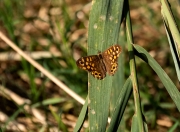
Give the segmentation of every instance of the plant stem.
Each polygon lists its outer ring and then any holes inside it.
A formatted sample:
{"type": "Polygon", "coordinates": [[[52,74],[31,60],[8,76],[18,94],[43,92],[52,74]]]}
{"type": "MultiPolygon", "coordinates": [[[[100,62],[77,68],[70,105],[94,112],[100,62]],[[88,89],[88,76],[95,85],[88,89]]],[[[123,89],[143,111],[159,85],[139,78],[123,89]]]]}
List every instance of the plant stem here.
{"type": "MultiPolygon", "coordinates": [[[[126,18],[126,31],[127,37],[128,47],[130,62],[131,79],[133,86],[133,91],[135,106],[135,114],[137,114],[138,120],[139,130],[142,132],[146,131],[145,130],[145,126],[144,128],[143,121],[141,107],[140,98],[138,85],[137,76],[136,69],[135,58],[133,48],[133,39],[131,23],[129,10],[128,10],[126,18]]],[[[129,8],[129,5],[128,6],[129,8]]]]}

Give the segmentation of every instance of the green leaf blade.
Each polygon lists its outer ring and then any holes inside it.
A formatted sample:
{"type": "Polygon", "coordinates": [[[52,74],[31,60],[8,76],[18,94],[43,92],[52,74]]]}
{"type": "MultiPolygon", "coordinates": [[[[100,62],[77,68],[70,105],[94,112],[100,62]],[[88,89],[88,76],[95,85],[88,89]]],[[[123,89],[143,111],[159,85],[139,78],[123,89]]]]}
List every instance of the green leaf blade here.
{"type": "MultiPolygon", "coordinates": [[[[123,5],[123,0],[119,1],[120,0],[99,0],[97,1],[93,1],[92,4],[92,9],[90,14],[90,18],[88,35],[88,45],[89,49],[88,51],[88,55],[92,55],[96,54],[99,49],[101,52],[113,45],[117,44],[119,35],[123,5]]],[[[109,112],[110,98],[113,79],[114,78],[108,75],[107,75],[105,79],[101,80],[96,79],[91,76],[89,76],[88,88],[89,98],[89,131],[98,132],[104,132],[106,129],[109,112]]]]}
{"type": "Polygon", "coordinates": [[[155,61],[145,49],[137,45],[134,45],[135,51],[136,51],[135,54],[151,66],[152,68],[157,74],[164,85],[169,94],[176,105],[179,111],[180,111],[180,104],[179,102],[180,98],[180,94],[177,88],[169,77],[156,61],[155,61]]]}

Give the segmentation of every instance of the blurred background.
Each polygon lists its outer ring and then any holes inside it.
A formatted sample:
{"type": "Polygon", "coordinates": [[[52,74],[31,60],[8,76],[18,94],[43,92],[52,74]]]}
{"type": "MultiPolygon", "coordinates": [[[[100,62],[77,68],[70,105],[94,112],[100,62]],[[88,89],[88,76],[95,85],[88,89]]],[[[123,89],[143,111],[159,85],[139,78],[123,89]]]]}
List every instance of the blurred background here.
{"type": "MultiPolygon", "coordinates": [[[[82,56],[87,55],[87,46],[89,14],[91,7],[91,1],[89,0],[36,0],[23,0],[19,1],[15,0],[8,0],[4,1],[0,1],[0,31],[16,44],[18,47],[28,54],[41,65],[75,92],[85,99],[87,95],[87,73],[76,66],[76,60],[82,56]]],[[[9,46],[5,42],[0,39],[0,128],[4,131],[72,131],[75,125],[82,106],[61,89],[24,59],[9,46]]],[[[146,49],[157,61],[170,77],[179,89],[179,85],[168,43],[161,15],[161,10],[159,1],[154,1],[142,0],[138,2],[136,1],[130,1],[131,16],[135,43],[146,49]]],[[[176,125],[175,131],[180,130],[179,123],[180,114],[157,75],[146,63],[136,58],[138,78],[140,88],[142,105],[148,126],[150,132],[159,131],[166,131],[171,130],[176,125]]],[[[125,111],[124,118],[125,124],[124,126],[126,131],[130,131],[131,123],[131,119],[134,113],[134,104],[132,96],[125,111]]],[[[170,3],[178,26],[180,26],[180,10],[177,1],[171,0],[170,3]]],[[[123,50],[125,54],[125,77],[129,76],[128,54],[125,46],[123,50]]],[[[87,132],[87,120],[82,130],[87,132]]]]}

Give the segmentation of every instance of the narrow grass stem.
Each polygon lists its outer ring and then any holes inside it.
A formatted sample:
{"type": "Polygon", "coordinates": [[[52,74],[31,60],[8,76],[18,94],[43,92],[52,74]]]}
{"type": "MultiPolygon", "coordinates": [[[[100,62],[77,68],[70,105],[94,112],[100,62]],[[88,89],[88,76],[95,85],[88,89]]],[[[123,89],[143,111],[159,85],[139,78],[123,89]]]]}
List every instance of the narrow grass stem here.
{"type": "Polygon", "coordinates": [[[127,36],[128,48],[130,60],[130,66],[131,78],[133,86],[133,91],[135,106],[135,114],[137,114],[138,119],[138,123],[140,132],[144,132],[145,130],[145,126],[144,128],[143,121],[141,107],[140,98],[138,85],[137,76],[136,69],[135,58],[133,50],[133,38],[130,18],[130,14],[131,13],[127,12],[126,21],[126,32],[127,36]]]}

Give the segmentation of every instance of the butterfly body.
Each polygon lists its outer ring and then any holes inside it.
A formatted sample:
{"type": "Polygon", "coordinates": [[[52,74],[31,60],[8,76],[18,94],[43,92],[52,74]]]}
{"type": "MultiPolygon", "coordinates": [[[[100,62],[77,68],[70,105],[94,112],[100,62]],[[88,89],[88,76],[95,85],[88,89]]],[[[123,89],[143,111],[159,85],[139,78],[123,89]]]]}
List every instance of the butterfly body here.
{"type": "Polygon", "coordinates": [[[84,70],[88,71],[89,72],[96,78],[101,80],[102,79],[106,77],[106,72],[110,75],[115,75],[113,74],[117,71],[118,63],[117,64],[119,55],[121,52],[121,47],[118,45],[114,45],[112,46],[103,52],[98,54],[99,55],[92,55],[84,57],[82,57],[76,61],[77,66],[84,70]]]}

